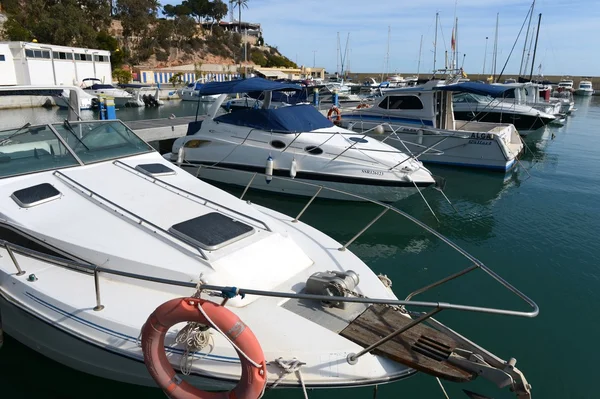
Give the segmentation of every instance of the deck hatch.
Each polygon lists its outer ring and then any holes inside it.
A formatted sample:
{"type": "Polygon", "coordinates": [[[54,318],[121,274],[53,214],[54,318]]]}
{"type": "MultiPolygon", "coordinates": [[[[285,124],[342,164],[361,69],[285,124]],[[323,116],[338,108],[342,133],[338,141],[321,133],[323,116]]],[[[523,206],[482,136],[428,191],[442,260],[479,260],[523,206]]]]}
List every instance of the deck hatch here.
{"type": "Polygon", "coordinates": [[[216,212],[212,212],[174,225],[168,230],[173,234],[185,241],[191,244],[207,250],[216,250],[241,239],[253,234],[254,228],[242,222],[216,212]]]}
{"type": "Polygon", "coordinates": [[[44,183],[29,187],[13,192],[11,197],[21,208],[29,208],[60,198],[62,194],[55,187],[48,183],[44,183]]]}
{"type": "Polygon", "coordinates": [[[135,169],[145,174],[152,176],[162,176],[176,174],[175,170],[172,169],[165,165],[161,163],[151,163],[147,164],[140,164],[135,167],[135,169]]]}

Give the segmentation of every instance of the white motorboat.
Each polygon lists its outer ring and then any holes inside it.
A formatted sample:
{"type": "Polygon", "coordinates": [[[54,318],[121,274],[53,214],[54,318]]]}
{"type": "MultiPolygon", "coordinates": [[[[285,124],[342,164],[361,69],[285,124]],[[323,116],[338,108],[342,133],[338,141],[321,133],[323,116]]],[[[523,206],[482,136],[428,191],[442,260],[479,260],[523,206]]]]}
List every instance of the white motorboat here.
{"type": "Polygon", "coordinates": [[[523,144],[514,125],[485,122],[455,120],[452,99],[453,90],[467,90],[468,87],[457,85],[438,85],[438,81],[430,81],[424,85],[411,88],[406,88],[387,91],[383,97],[376,100],[371,106],[363,104],[353,109],[342,109],[342,126],[356,131],[365,133],[401,150],[409,150],[423,162],[506,171],[512,168],[523,148],[523,144]]]}
{"type": "Polygon", "coordinates": [[[534,83],[526,82],[528,83],[504,83],[512,88],[497,96],[496,98],[507,103],[511,103],[528,106],[548,114],[556,116],[557,119],[562,117],[561,111],[562,103],[559,99],[550,98],[547,102],[540,93],[541,85],[534,83]]]}
{"type": "MultiPolygon", "coordinates": [[[[75,89],[79,91],[78,95],[79,101],[79,110],[90,110],[94,108],[97,97],[88,93],[79,87],[75,89]]],[[[53,96],[54,99],[57,106],[61,108],[69,108],[69,102],[70,90],[64,89],[60,96],[53,96]]]]}
{"type": "Polygon", "coordinates": [[[581,80],[579,84],[577,89],[575,90],[574,94],[580,96],[592,96],[594,93],[594,91],[591,80],[581,80]]]}
{"type": "MultiPolygon", "coordinates": [[[[435,181],[428,170],[418,161],[395,149],[374,139],[366,138],[351,131],[336,126],[311,105],[303,104],[272,108],[270,104],[274,92],[302,90],[299,85],[273,82],[258,77],[239,81],[206,84],[201,90],[201,95],[223,93],[209,111],[204,120],[190,123],[187,136],[176,140],[171,154],[166,154],[167,158],[175,162],[182,154],[186,163],[185,168],[205,179],[244,187],[248,185],[248,176],[230,171],[203,167],[209,165],[252,172],[267,172],[274,176],[291,176],[297,180],[342,190],[380,201],[393,202],[417,193],[419,189],[434,185],[435,181]],[[217,113],[228,95],[241,92],[263,92],[262,108],[252,107],[221,115],[217,113]]],[[[314,188],[309,185],[290,184],[287,180],[256,179],[251,186],[257,189],[310,197],[314,195],[314,188]]],[[[323,196],[338,199],[352,199],[329,190],[323,196]]]]}
{"type": "Polygon", "coordinates": [[[198,94],[200,89],[207,81],[203,78],[197,80],[197,81],[177,90],[176,93],[182,101],[208,102],[212,102],[216,100],[219,96],[210,96],[212,95],[201,96],[198,94]]]}
{"type": "Polygon", "coordinates": [[[126,107],[129,103],[134,101],[134,97],[128,92],[126,90],[120,89],[110,84],[103,83],[100,79],[94,78],[86,78],[82,80],[81,88],[87,93],[96,97],[104,96],[113,98],[116,107],[126,107]]]}
{"type": "Polygon", "coordinates": [[[558,82],[557,89],[560,91],[573,91],[574,87],[574,81],[571,79],[564,79],[558,82]]]}
{"type": "Polygon", "coordinates": [[[164,101],[160,99],[160,89],[158,86],[154,86],[141,84],[126,84],[119,86],[131,94],[133,98],[129,101],[128,105],[134,107],[155,107],[159,106],[164,105],[164,101]]]}
{"type": "Polygon", "coordinates": [[[3,331],[28,347],[64,365],[92,375],[138,385],[160,386],[174,399],[185,389],[189,397],[207,397],[198,390],[231,390],[241,379],[257,391],[250,395],[243,384],[236,388],[237,397],[258,399],[267,386],[319,388],[356,387],[387,383],[408,377],[418,370],[458,382],[468,382],[479,375],[502,387],[508,386],[521,398],[530,398],[530,386],[515,365],[516,359],[502,360],[431,317],[443,310],[535,317],[539,312],[536,304],[476,259],[432,229],[389,205],[382,208],[410,219],[467,257],[467,270],[410,294],[405,301],[398,301],[387,279],[378,276],[348,248],[354,239],[343,245],[312,227],[273,210],[235,198],[170,164],[119,121],[92,121],[21,127],[0,132],[0,312],[3,331]],[[474,270],[482,270],[532,307],[530,312],[439,302],[411,301],[414,296],[474,270]],[[195,320],[205,316],[205,328],[192,324],[161,325],[167,303],[170,314],[185,307],[195,320]],[[391,360],[390,347],[377,342],[384,335],[401,362],[391,360]],[[169,383],[158,379],[160,372],[169,372],[169,383]],[[283,371],[301,371],[300,380],[283,371]],[[182,370],[186,375],[179,377],[174,370],[182,370]],[[426,314],[412,309],[431,309],[426,314]]]}
{"type": "Polygon", "coordinates": [[[555,116],[534,108],[528,105],[522,105],[514,103],[502,101],[502,96],[509,86],[503,85],[495,85],[473,82],[462,83],[454,84],[456,91],[453,98],[454,115],[456,120],[512,124],[518,129],[521,135],[526,135],[530,132],[538,129],[556,120],[555,116]],[[464,88],[464,92],[460,92],[459,88],[464,88]]]}

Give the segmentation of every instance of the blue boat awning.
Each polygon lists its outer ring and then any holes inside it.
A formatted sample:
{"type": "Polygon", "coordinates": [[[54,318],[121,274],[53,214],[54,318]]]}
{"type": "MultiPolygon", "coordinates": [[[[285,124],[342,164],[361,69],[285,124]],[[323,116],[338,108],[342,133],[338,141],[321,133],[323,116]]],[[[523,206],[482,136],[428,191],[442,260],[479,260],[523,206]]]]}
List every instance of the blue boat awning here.
{"type": "Polygon", "coordinates": [[[239,93],[271,91],[281,91],[302,90],[301,86],[296,84],[276,82],[261,78],[256,77],[254,78],[234,80],[225,82],[213,82],[207,83],[198,88],[200,95],[231,94],[239,93]]]}
{"type": "Polygon", "coordinates": [[[439,86],[435,87],[433,90],[442,91],[464,92],[482,95],[489,95],[493,97],[501,97],[503,93],[515,88],[507,85],[495,85],[482,83],[472,82],[463,82],[465,83],[449,84],[451,85],[439,86]]]}

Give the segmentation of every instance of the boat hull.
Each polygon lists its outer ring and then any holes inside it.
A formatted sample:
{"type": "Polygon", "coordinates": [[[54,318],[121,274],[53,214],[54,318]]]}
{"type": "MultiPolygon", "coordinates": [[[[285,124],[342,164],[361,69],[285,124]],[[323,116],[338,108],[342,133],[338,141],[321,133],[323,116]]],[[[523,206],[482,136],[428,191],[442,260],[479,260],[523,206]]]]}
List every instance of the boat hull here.
{"type": "MultiPolygon", "coordinates": [[[[551,119],[535,115],[514,114],[509,112],[499,113],[501,112],[480,112],[477,116],[476,120],[480,122],[484,122],[508,124],[512,124],[522,133],[526,131],[537,130],[552,122],[555,119],[551,119]]],[[[456,120],[463,120],[468,121],[473,119],[473,112],[467,111],[456,111],[455,109],[454,114],[456,120]]]]}
{"type": "MultiPolygon", "coordinates": [[[[41,354],[53,360],[66,366],[82,372],[100,377],[131,384],[153,387],[157,386],[147,370],[142,358],[134,359],[98,346],[64,331],[59,325],[46,322],[11,303],[5,298],[0,295],[0,308],[3,328],[6,333],[24,345],[41,354]]],[[[203,377],[198,375],[191,375],[184,378],[189,382],[200,389],[211,390],[227,390],[234,387],[234,382],[203,377]]]]}
{"type": "Polygon", "coordinates": [[[574,93],[575,95],[580,96],[591,96],[594,94],[594,90],[583,90],[577,89],[574,93]]]}
{"type": "MultiPolygon", "coordinates": [[[[251,188],[259,190],[291,195],[310,197],[314,196],[318,189],[316,186],[321,186],[343,191],[372,200],[392,203],[417,193],[417,189],[412,182],[403,183],[390,181],[380,181],[381,185],[374,184],[359,184],[351,182],[337,181],[329,181],[324,177],[320,178],[316,175],[309,178],[303,178],[300,172],[294,180],[289,177],[289,171],[274,169],[273,174],[282,178],[274,178],[268,182],[264,176],[256,176],[252,181],[251,188]]],[[[181,166],[190,173],[204,180],[242,187],[246,187],[252,178],[254,172],[264,173],[264,168],[250,169],[244,166],[242,170],[240,165],[221,164],[217,165],[231,170],[215,169],[203,166],[199,164],[181,166]],[[245,174],[241,171],[251,172],[245,174]]],[[[319,198],[352,201],[364,201],[359,198],[329,190],[322,190],[319,194],[319,198]]],[[[416,183],[420,190],[434,183],[416,183]]]]}

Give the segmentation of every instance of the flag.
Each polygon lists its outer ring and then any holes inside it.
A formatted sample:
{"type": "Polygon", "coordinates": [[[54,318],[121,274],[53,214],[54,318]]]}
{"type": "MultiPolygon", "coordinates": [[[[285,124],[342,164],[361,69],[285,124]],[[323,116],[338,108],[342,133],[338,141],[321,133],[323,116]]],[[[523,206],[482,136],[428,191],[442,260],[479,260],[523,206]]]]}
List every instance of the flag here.
{"type": "Polygon", "coordinates": [[[453,51],[457,50],[455,48],[455,32],[454,27],[452,31],[451,43],[451,47],[452,51],[453,51]]]}

